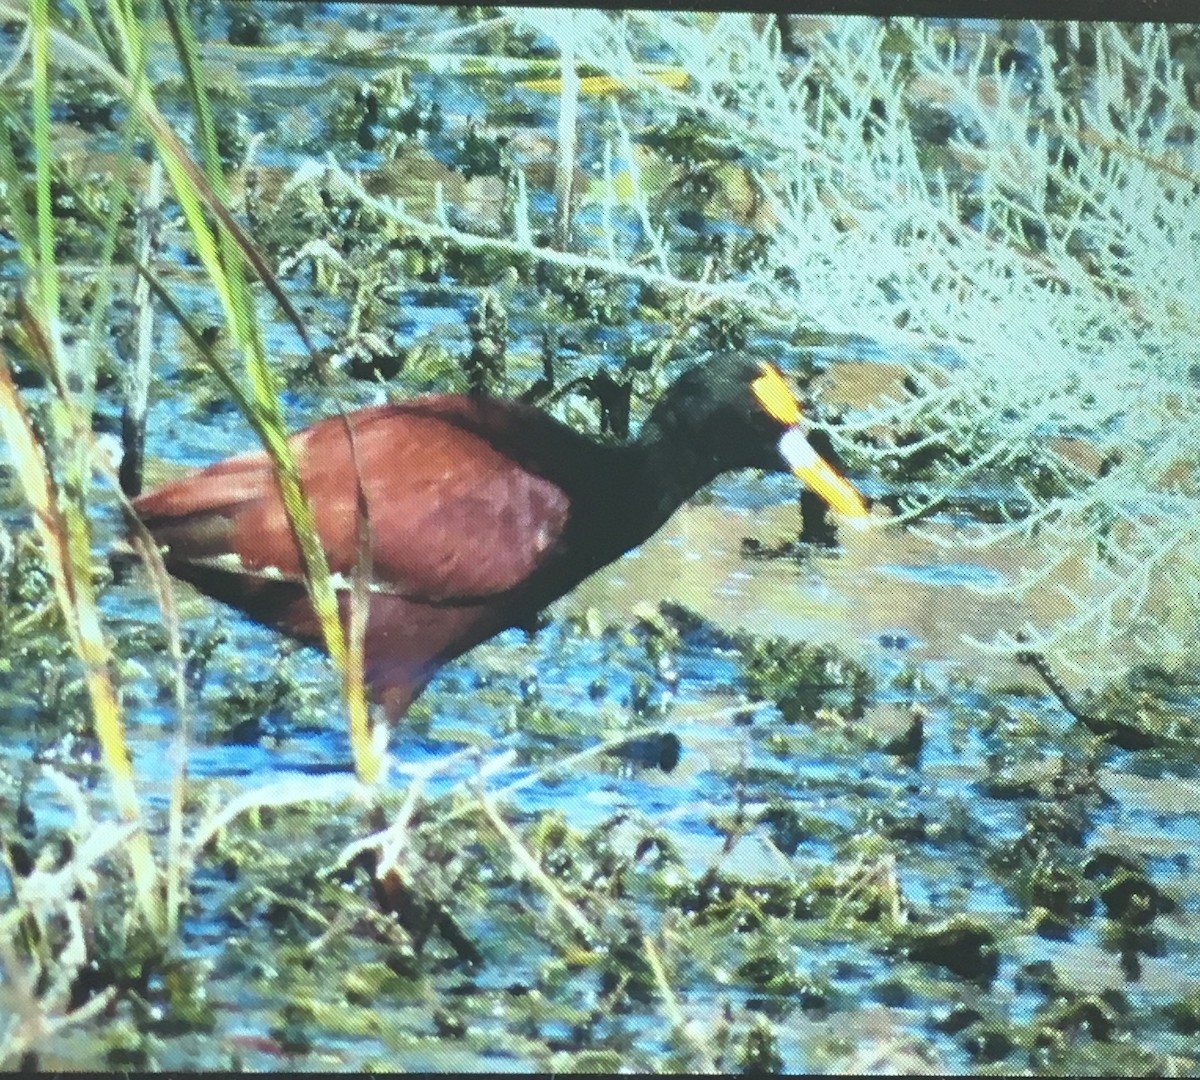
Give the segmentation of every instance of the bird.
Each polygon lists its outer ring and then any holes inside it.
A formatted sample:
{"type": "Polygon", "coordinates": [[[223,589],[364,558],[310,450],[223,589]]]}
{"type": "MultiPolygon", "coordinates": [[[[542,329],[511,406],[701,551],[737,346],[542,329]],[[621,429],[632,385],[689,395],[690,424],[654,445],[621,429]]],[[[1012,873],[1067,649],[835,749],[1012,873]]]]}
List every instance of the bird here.
{"type": "MultiPolygon", "coordinates": [[[[352,586],[368,535],[364,678],[390,722],[397,723],[441,667],[505,629],[535,627],[539,612],[595,572],[647,540],[691,497],[723,473],[746,469],[792,472],[839,514],[855,520],[870,514],[862,494],[809,443],[802,407],[779,368],[768,360],[742,355],[713,357],[686,370],[662,393],[635,438],[622,443],[598,441],[568,426],[531,404],[499,398],[449,394],[423,396],[328,417],[290,436],[290,443],[326,555],[344,624],[348,624],[352,586]]],[[[133,503],[172,575],[267,626],[317,648],[324,643],[306,585],[301,552],[287,516],[272,462],[264,451],[235,456],[141,494],[133,503]]]]}

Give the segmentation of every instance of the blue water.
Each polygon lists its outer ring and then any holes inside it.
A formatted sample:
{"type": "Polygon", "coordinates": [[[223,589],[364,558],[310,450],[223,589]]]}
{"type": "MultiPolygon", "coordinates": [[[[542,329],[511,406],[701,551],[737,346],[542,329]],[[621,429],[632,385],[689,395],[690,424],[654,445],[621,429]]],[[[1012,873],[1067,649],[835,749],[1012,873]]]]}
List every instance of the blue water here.
{"type": "Polygon", "coordinates": [[[958,563],[937,563],[926,565],[883,565],[876,568],[877,573],[902,580],[925,584],[952,586],[970,585],[987,586],[998,586],[1005,582],[1004,575],[994,569],[976,564],[958,563]]]}
{"type": "MultiPolygon", "coordinates": [[[[739,664],[718,626],[691,635],[659,665],[627,624],[591,638],[558,618],[531,639],[516,630],[444,670],[426,692],[432,718],[392,732],[393,790],[468,747],[479,752],[429,778],[428,795],[437,800],[476,780],[479,763],[507,762],[486,778],[493,792],[531,779],[505,801],[513,819],[523,823],[554,813],[582,831],[622,817],[663,823],[696,878],[715,866],[766,879],[782,871],[750,844],[765,832],[753,817],[766,803],[786,805],[820,828],[799,842],[789,873],[851,865],[866,842],[895,855],[903,898],[926,917],[961,911],[990,918],[1013,933],[1027,912],[986,864],[985,853],[1014,847],[1027,832],[1030,798],[987,795],[996,757],[1036,762],[1081,751],[1063,749],[1073,721],[1048,694],[999,698],[981,684],[962,690],[948,676],[963,671],[963,655],[941,656],[904,624],[881,626],[856,643],[880,686],[871,704],[925,709],[925,746],[914,764],[875,748],[851,722],[836,730],[817,721],[788,727],[774,708],[759,709],[750,725],[734,724],[729,713],[745,701],[739,664]],[[620,732],[658,727],[681,742],[681,762],[670,772],[631,756],[598,755],[568,770],[549,767],[620,732]],[[884,814],[927,819],[929,840],[893,841],[879,823],[884,814]],[[533,707],[565,716],[562,732],[541,735],[521,727],[533,707]],[[745,803],[750,824],[747,836],[728,853],[723,825],[745,803]],[[1022,743],[1013,738],[1022,718],[1010,714],[990,728],[996,710],[1027,711],[1041,727],[1022,743]],[[935,830],[961,812],[977,831],[943,838],[935,830]],[[890,681],[915,666],[923,677],[920,690],[903,690],[890,681]],[[644,691],[648,707],[638,716],[630,703],[644,691]]],[[[281,657],[278,636],[223,608],[191,598],[184,616],[184,633],[201,636],[219,622],[229,636],[194,706],[187,768],[198,790],[218,781],[223,800],[271,784],[350,776],[352,764],[336,679],[328,661],[311,649],[281,657]],[[317,707],[265,718],[261,740],[223,742],[214,715],[222,697],[280,666],[317,707]]],[[[328,148],[310,99],[379,73],[379,59],[354,64],[224,47],[227,66],[241,77],[251,126],[272,132],[255,157],[261,167],[290,170],[328,148]]],[[[1178,895],[1181,915],[1165,922],[1171,964],[1182,987],[1200,984],[1200,953],[1191,930],[1200,909],[1193,873],[1200,809],[1159,800],[1148,809],[1119,796],[1087,809],[1088,845],[1102,834],[1123,850],[1146,851],[1154,880],[1178,895]]],[[[228,405],[203,403],[180,379],[191,349],[164,316],[147,448],[152,459],[195,468],[257,445],[247,423],[228,405]]],[[[121,679],[141,797],[161,824],[173,773],[174,706],[159,690],[169,682],[169,663],[147,652],[121,679]]],[[[446,131],[426,144],[433,157],[452,165],[464,119],[489,115],[497,101],[529,114],[535,135],[554,137],[558,101],[507,82],[415,73],[413,91],[445,106],[446,131]]],[[[478,291],[449,280],[438,286],[407,288],[388,303],[387,329],[404,346],[433,339],[458,357],[470,346],[465,319],[478,304],[478,291]]],[[[310,40],[325,28],[395,31],[408,48],[457,22],[450,9],[312,5],[306,30],[273,26],[275,44],[310,40]]],[[[846,941],[831,933],[796,950],[796,969],[827,975],[855,1009],[898,970],[895,962],[848,933],[846,941]]],[[[72,819],[34,759],[61,738],[55,725],[34,726],[32,707],[9,714],[0,764],[25,785],[41,827],[68,828],[72,819]]],[[[617,327],[562,324],[560,382],[581,370],[619,369],[629,344],[661,338],[662,325],[636,319],[617,327]]],[[[234,967],[243,959],[218,908],[228,885],[201,859],[184,938],[197,955],[234,967]]],[[[895,364],[909,359],[862,337],[803,347],[761,332],[752,343],[789,369],[845,362],[895,364]]],[[[893,581],[955,589],[1004,585],[998,570],[967,562],[915,564],[893,562],[875,567],[880,590],[893,581]]],[[[508,298],[512,382],[540,376],[541,298],[524,289],[508,298]]],[[[795,502],[794,480],[748,473],[720,478],[711,491],[718,504],[752,513],[795,502]]],[[[142,572],[103,591],[101,603],[114,639],[160,620],[142,572]]],[[[284,284],[299,310],[316,310],[309,327],[318,348],[332,346],[351,315],[346,300],[316,293],[302,268],[284,284]]],[[[1103,919],[1080,925],[1065,944],[1020,931],[1019,962],[1063,959],[1082,947],[1099,948],[1103,919]]],[[[223,1001],[225,1031],[268,1039],[275,1002],[242,990],[242,997],[223,1001]]],[[[611,131],[607,103],[583,99],[579,166],[595,177],[611,131]]],[[[744,1011],[753,995],[743,986],[718,986],[701,970],[685,984],[689,1006],[715,1017],[725,1001],[744,1011]]],[[[268,351],[285,370],[306,362],[299,337],[264,298],[261,307],[268,351]]],[[[1015,958],[1006,953],[1000,980],[986,1005],[1016,1021],[1032,1019],[1041,999],[1012,985],[1015,958]]],[[[528,955],[481,970],[479,987],[498,992],[518,978],[534,985],[547,955],[531,940],[528,955]]],[[[221,308],[211,289],[178,274],[170,288],[197,323],[221,323],[221,308]]],[[[666,1038],[660,1013],[651,1008],[636,1016],[609,1018],[637,1047],[661,1049],[666,1038]]],[[[306,384],[286,392],[288,419],[295,428],[329,413],[329,393],[306,384]]],[[[931,1001],[920,998],[889,1013],[889,1035],[928,1039],[931,1001]]],[[[120,533],[120,516],[111,500],[96,509],[96,558],[102,560],[120,533]]],[[[592,204],[575,219],[580,244],[594,243],[602,209],[592,204]]],[[[379,168],[380,153],[339,145],[338,156],[348,167],[379,168]]],[[[339,388],[345,408],[377,401],[381,388],[365,384],[339,388]]],[[[160,258],[164,266],[189,264],[174,221],[160,258]]],[[[763,570],[750,561],[722,587],[735,599],[763,570]]],[[[921,360],[953,369],[963,361],[952,347],[939,346],[921,353],[921,360]]],[[[788,587],[833,592],[819,563],[788,587]]],[[[104,802],[107,789],[93,764],[70,768],[104,802]]],[[[638,244],[641,224],[618,208],[619,243],[638,244]]],[[[1153,769],[1128,754],[1113,751],[1103,761],[1107,770],[1153,769]]],[[[978,498],[1011,497],[1016,491],[1001,477],[974,490],[978,498]]],[[[0,278],[16,276],[13,244],[0,235],[0,278]]],[[[948,1068],[968,1064],[953,1039],[937,1039],[948,1068]]],[[[818,1066],[807,1047],[792,1047],[786,1065],[793,1070],[818,1066]]],[[[532,190],[534,215],[553,215],[553,191],[532,190]]],[[[120,414],[115,392],[98,404],[106,427],[120,414]]],[[[745,226],[709,222],[703,231],[745,238],[745,226]]],[[[502,918],[487,916],[482,932],[498,941],[507,934],[502,918]]],[[[1130,1000],[1145,1010],[1155,1004],[1150,991],[1126,985],[1130,1000]]],[[[651,117],[630,103],[624,118],[634,132],[651,117]]],[[[10,530],[28,530],[28,515],[18,510],[2,516],[10,530]]],[[[420,389],[416,374],[405,372],[393,390],[399,395],[420,389]]],[[[352,1055],[354,1043],[330,1034],[322,1047],[352,1055]]],[[[438,1068],[447,1060],[432,1051],[405,1064],[438,1068]]],[[[529,1064],[495,1053],[487,1059],[497,1070],[529,1064]]],[[[570,1026],[554,1021],[543,1030],[567,1040],[570,1026]]],[[[219,984],[227,996],[243,985],[226,974],[219,984]]],[[[217,16],[207,38],[223,39],[224,17],[217,16]]],[[[646,926],[663,922],[662,909],[646,908],[646,926]]],[[[618,303],[632,308],[636,290],[625,288],[618,303]]],[[[183,122],[182,106],[166,104],[168,117],[183,122]]],[[[873,495],[888,489],[868,480],[861,486],[873,495]]],[[[1184,762],[1162,771],[1188,774],[1184,762]]],[[[843,1026],[836,1011],[826,1030],[843,1026]]]]}

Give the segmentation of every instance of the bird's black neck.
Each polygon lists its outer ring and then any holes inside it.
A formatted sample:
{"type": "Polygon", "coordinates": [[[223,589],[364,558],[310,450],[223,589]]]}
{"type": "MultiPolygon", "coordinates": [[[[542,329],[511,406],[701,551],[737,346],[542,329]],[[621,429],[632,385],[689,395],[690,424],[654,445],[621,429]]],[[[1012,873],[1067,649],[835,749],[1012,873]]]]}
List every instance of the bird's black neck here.
{"type": "Polygon", "coordinates": [[[676,409],[656,407],[633,442],[617,445],[599,442],[572,429],[538,409],[506,405],[493,415],[487,436],[510,457],[560,485],[572,498],[573,527],[581,538],[586,536],[587,572],[622,555],[654,534],[682,504],[723,471],[710,447],[696,437],[676,409]]]}
{"type": "Polygon", "coordinates": [[[678,437],[657,423],[653,417],[647,421],[634,444],[635,456],[640,457],[640,467],[647,498],[655,504],[660,525],[697,492],[718,477],[723,470],[709,447],[698,445],[691,439],[678,437]]]}
{"type": "Polygon", "coordinates": [[[620,505],[623,530],[622,542],[626,550],[642,542],[654,533],[689,499],[719,475],[722,470],[709,454],[689,440],[675,437],[651,416],[634,442],[609,449],[609,481],[614,509],[620,505]]]}

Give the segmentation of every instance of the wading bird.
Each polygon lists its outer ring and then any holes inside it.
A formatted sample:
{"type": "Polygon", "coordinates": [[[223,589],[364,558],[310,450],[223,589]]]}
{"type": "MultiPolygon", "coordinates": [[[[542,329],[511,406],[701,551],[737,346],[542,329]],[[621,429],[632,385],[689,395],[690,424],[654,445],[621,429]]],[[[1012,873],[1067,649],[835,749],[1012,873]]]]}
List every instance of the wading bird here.
{"type": "MultiPolygon", "coordinates": [[[[868,512],[858,492],[809,446],[799,402],[776,367],[747,358],[718,358],[691,368],[666,390],[633,442],[616,446],[593,441],[528,404],[453,395],[431,396],[362,410],[324,420],[292,436],[291,444],[334,579],[344,622],[348,619],[352,581],[360,553],[359,493],[365,503],[370,557],[364,675],[393,722],[400,718],[439,668],[505,628],[532,626],[540,610],[655,533],[686,500],[723,472],[747,468],[793,472],[843,516],[862,517],[868,512]]],[[[315,646],[323,639],[306,587],[301,559],[268,456],[261,451],[227,460],[142,495],[134,505],[161,548],[169,572],[258,621],[315,646]]]]}

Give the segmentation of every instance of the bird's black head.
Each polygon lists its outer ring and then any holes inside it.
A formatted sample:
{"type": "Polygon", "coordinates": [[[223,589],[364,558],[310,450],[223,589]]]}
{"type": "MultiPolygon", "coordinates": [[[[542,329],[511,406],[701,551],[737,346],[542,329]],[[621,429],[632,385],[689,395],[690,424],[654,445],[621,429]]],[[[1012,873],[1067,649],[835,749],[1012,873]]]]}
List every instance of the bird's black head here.
{"type": "Polygon", "coordinates": [[[861,496],[808,444],[800,403],[779,370],[771,363],[742,356],[716,358],[687,370],[665,392],[645,424],[640,440],[660,446],[663,458],[674,462],[675,469],[686,470],[696,487],[727,471],[748,468],[793,472],[837,510],[849,516],[862,516],[867,512],[861,496]]]}
{"type": "MultiPolygon", "coordinates": [[[[646,422],[645,435],[665,438],[690,450],[714,466],[714,474],[739,468],[784,469],[785,465],[777,445],[792,418],[775,415],[763,405],[754,388],[759,380],[768,380],[773,369],[742,357],[720,357],[687,369],[665,392],[646,422]]],[[[793,412],[798,420],[800,409],[780,376],[780,382],[793,412]]]]}

